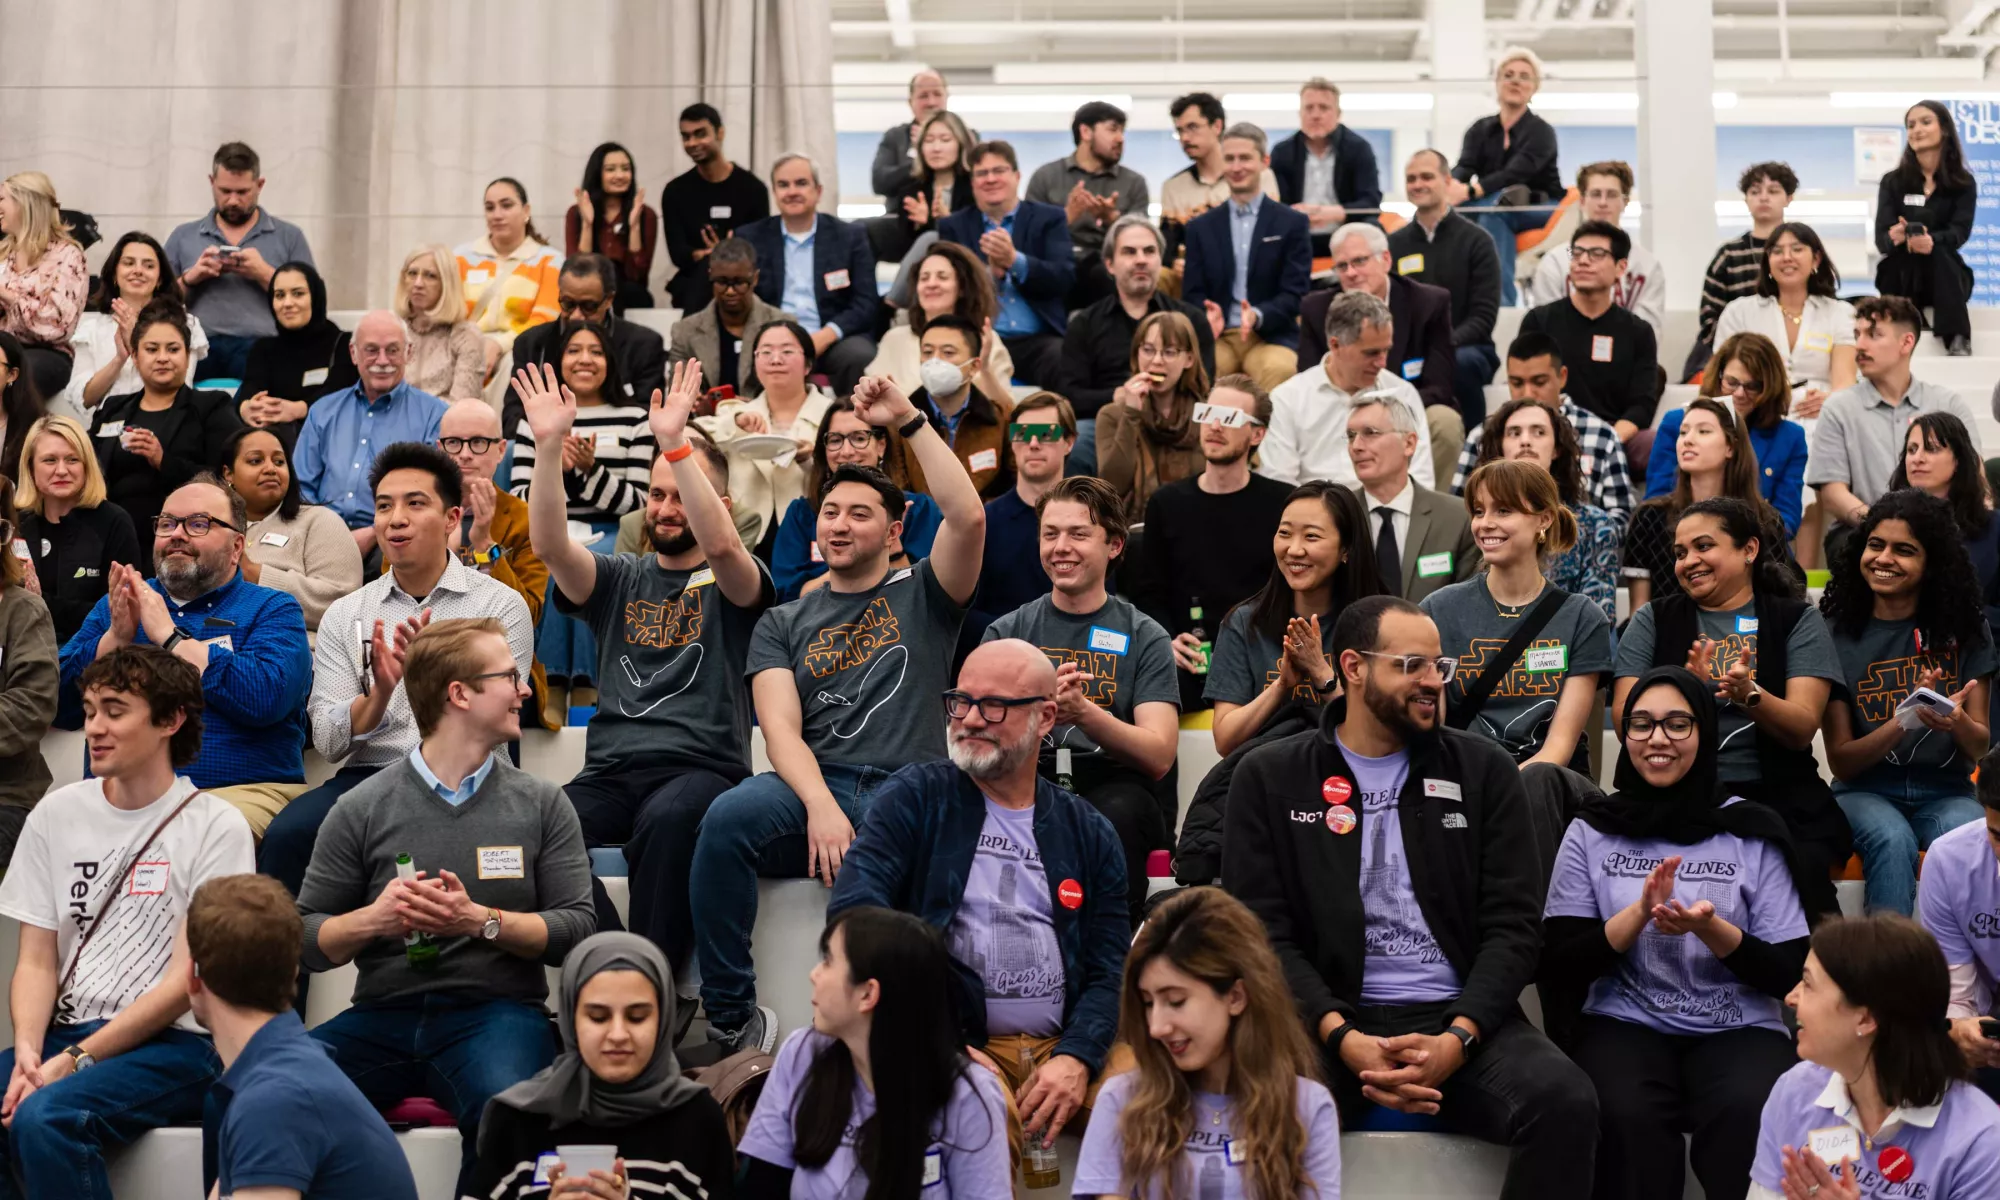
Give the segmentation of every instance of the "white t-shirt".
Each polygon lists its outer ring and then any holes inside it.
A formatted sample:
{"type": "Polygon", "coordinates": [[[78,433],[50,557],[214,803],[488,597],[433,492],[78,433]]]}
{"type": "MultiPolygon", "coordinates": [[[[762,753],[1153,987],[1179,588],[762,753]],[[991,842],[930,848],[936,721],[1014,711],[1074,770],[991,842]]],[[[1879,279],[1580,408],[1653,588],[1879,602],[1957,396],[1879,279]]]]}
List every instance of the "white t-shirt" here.
{"type": "MultiPolygon", "coordinates": [[[[253,836],[240,812],[215,796],[202,792],[165,827],[136,866],[131,860],[147,837],[195,788],[183,775],[154,803],[134,812],[115,808],[104,797],[102,780],[89,779],[49,792],[28,815],[0,890],[0,914],[57,934],[57,978],[66,973],[81,932],[104,906],[110,887],[123,889],[87,945],[65,996],[58,997],[55,1024],[74,1024],[114,1017],[162,979],[169,965],[177,931],[195,889],[210,878],[255,872],[253,836]]],[[[174,1024],[190,1032],[203,1032],[189,1013],[174,1024]]]]}

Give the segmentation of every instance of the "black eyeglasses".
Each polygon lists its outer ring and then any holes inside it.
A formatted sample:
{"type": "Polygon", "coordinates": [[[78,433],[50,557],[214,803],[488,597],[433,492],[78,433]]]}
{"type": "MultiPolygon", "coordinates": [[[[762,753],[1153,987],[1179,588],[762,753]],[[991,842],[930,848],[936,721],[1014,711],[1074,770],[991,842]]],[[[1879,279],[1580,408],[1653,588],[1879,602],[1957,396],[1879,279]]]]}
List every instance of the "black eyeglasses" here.
{"type": "Polygon", "coordinates": [[[204,514],[199,514],[183,517],[162,514],[153,521],[153,528],[157,535],[170,536],[178,529],[184,528],[189,537],[198,537],[206,536],[215,525],[234,531],[240,531],[238,527],[227,521],[204,514]]]}
{"type": "Polygon", "coordinates": [[[505,438],[477,436],[479,437],[439,437],[439,446],[448,454],[456,454],[468,448],[475,454],[482,454],[494,447],[504,444],[505,438]]]}
{"type": "Polygon", "coordinates": [[[863,431],[853,431],[845,434],[828,433],[826,441],[828,451],[844,446],[854,450],[866,450],[876,441],[886,439],[886,430],[878,428],[863,431]]]}
{"type": "Polygon", "coordinates": [[[748,289],[753,286],[753,279],[745,277],[722,277],[711,275],[712,288],[717,291],[738,290],[748,289]]]}
{"type": "Polygon", "coordinates": [[[1006,720],[1010,709],[1041,703],[1049,698],[1043,695],[1014,698],[991,696],[976,698],[962,691],[950,690],[943,693],[944,708],[949,719],[962,720],[973,708],[977,708],[983,720],[990,724],[1000,724],[1006,720]]]}
{"type": "Polygon", "coordinates": [[[516,667],[505,671],[500,671],[477,674],[469,678],[466,682],[476,684],[489,679],[507,679],[512,687],[518,690],[521,677],[520,669],[516,667]]]}
{"type": "Polygon", "coordinates": [[[574,299],[559,299],[558,306],[560,312],[565,314],[578,313],[587,315],[602,312],[608,307],[609,300],[586,301],[574,299]]]}
{"type": "Polygon", "coordinates": [[[1655,728],[1661,729],[1671,741],[1683,741],[1689,738],[1695,730],[1696,724],[1693,716],[1683,713],[1672,713],[1662,719],[1657,719],[1647,714],[1635,714],[1629,717],[1626,723],[1626,735],[1629,740],[1642,741],[1649,739],[1655,728]]]}

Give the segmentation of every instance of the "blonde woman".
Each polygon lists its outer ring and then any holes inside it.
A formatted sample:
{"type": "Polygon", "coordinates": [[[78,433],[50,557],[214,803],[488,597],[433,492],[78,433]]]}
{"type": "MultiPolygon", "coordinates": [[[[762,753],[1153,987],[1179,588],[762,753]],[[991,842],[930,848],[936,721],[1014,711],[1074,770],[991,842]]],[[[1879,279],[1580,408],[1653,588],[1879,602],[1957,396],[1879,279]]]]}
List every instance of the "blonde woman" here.
{"type": "Polygon", "coordinates": [[[31,424],[24,439],[16,497],[19,538],[27,543],[36,577],[47,582],[42,593],[51,613],[58,642],[68,641],[106,591],[112,563],[135,564],[141,557],[134,521],[120,506],[107,500],[107,484],[84,425],[67,416],[48,415],[31,424]]]}
{"type": "Polygon", "coordinates": [[[62,222],[54,186],[45,174],[30,170],[9,176],[0,188],[0,330],[16,335],[26,349],[28,370],[42,396],[56,396],[67,386],[73,367],[72,339],[89,291],[89,275],[83,252],[62,222]]]}
{"type": "Polygon", "coordinates": [[[1196,404],[1205,402],[1210,386],[1192,323],[1180,312],[1155,312],[1141,320],[1133,336],[1130,364],[1133,374],[1097,415],[1098,474],[1125,498],[1129,519],[1140,520],[1151,495],[1160,487],[1200,473],[1204,467],[1199,430],[1191,418],[1196,404]]]}
{"type": "Polygon", "coordinates": [[[486,369],[486,345],[476,325],[466,317],[464,289],[450,251],[441,244],[424,244],[408,253],[399,275],[392,307],[411,329],[410,346],[405,378],[412,386],[448,401],[480,397],[486,369]]]}

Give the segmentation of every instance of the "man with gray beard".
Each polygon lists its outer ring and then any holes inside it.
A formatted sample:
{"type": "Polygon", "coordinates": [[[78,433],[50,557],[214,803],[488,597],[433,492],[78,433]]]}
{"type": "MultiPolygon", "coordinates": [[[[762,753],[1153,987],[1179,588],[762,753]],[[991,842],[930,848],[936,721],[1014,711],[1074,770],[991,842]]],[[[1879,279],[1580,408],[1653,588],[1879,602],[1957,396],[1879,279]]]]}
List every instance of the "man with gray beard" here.
{"type": "Polygon", "coordinates": [[[1037,775],[1042,741],[1057,726],[1057,672],[1041,649],[1021,639],[997,639],[968,655],[955,688],[942,694],[950,760],[908,765],[880,785],[835,883],[828,916],[857,905],[894,908],[917,915],[943,932],[953,951],[967,1046],[1014,1089],[1021,1125],[1046,1143],[1091,1099],[1115,1034],[1123,956],[1130,937],[1123,851],[1111,823],[1087,803],[1037,775]]]}
{"type": "Polygon", "coordinates": [[[198,787],[236,806],[259,837],[275,815],[306,787],[302,754],[307,732],[306,708],[313,681],[312,660],[301,607],[289,593],[247,582],[240,573],[247,523],[244,500],[214,476],[203,472],[167,496],[152,533],[157,577],[146,580],[134,566],[112,564],[105,598],[100,599],[61,653],[61,687],[73,689],[85,669],[100,656],[133,643],[159,645],[199,670],[207,707],[199,755],[181,771],[198,787]]]}

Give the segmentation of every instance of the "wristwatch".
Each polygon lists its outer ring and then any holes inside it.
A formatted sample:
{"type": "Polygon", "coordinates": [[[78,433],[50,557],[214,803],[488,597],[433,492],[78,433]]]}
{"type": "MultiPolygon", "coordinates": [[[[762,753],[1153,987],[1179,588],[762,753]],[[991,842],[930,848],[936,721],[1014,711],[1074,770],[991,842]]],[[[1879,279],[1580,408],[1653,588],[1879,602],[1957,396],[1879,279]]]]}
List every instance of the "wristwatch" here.
{"type": "Polygon", "coordinates": [[[72,1058],[75,1070],[80,1072],[95,1065],[97,1060],[91,1055],[75,1045],[65,1047],[62,1052],[72,1058]]]}
{"type": "Polygon", "coordinates": [[[913,438],[924,426],[928,424],[928,420],[922,412],[917,412],[912,418],[897,430],[899,436],[905,440],[913,438]]]}
{"type": "Polygon", "coordinates": [[[1453,1024],[1444,1029],[1444,1033],[1458,1039],[1462,1045],[1464,1057],[1469,1061],[1473,1054],[1478,1039],[1473,1033],[1460,1026],[1453,1024]]]}
{"type": "Polygon", "coordinates": [[[1755,708],[1761,703],[1764,693],[1760,686],[1752,679],[1750,693],[1744,702],[1746,708],[1755,708]]]}
{"type": "Polygon", "coordinates": [[[499,910],[488,907],[486,920],[481,929],[481,936],[485,941],[496,941],[501,931],[501,918],[499,910]]]}
{"type": "Polygon", "coordinates": [[[188,634],[184,631],[177,628],[161,645],[161,649],[171,653],[182,642],[188,639],[188,634]]]}

